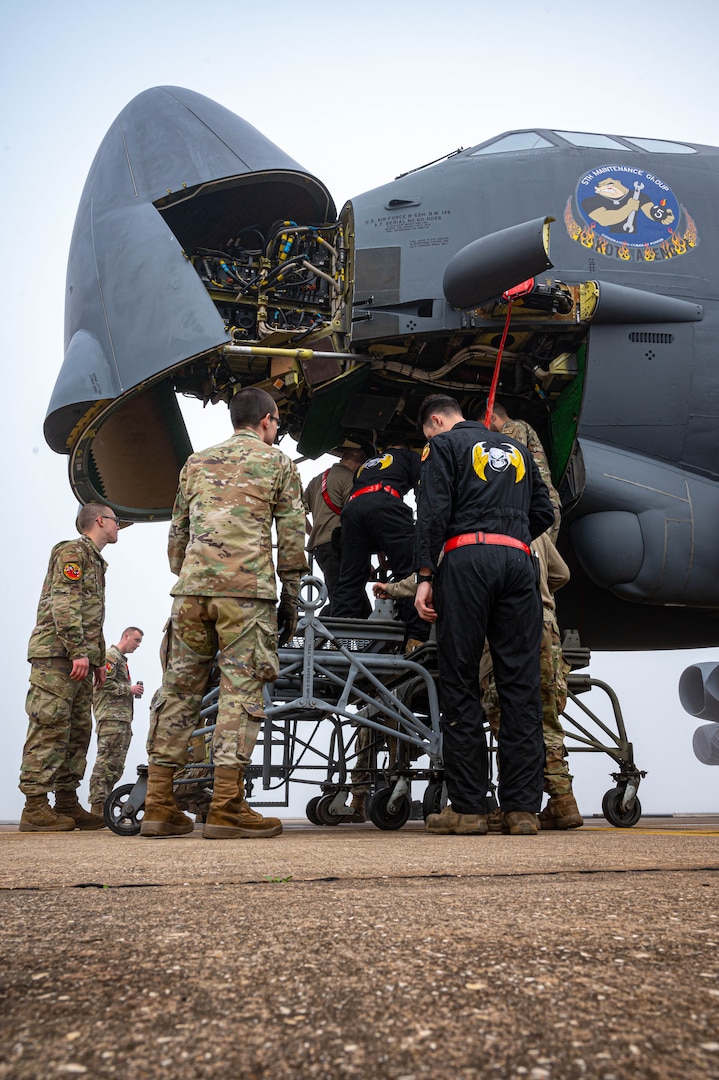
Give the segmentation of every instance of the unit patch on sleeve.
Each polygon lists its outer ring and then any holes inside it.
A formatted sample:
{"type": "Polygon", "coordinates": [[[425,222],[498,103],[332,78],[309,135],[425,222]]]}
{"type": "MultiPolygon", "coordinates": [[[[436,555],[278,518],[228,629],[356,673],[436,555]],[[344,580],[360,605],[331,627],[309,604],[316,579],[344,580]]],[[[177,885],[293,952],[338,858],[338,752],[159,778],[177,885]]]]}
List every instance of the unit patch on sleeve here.
{"type": "Polygon", "coordinates": [[[78,581],[82,575],[82,570],[79,564],[73,562],[69,562],[64,564],[62,572],[67,579],[71,581],[78,581]]]}

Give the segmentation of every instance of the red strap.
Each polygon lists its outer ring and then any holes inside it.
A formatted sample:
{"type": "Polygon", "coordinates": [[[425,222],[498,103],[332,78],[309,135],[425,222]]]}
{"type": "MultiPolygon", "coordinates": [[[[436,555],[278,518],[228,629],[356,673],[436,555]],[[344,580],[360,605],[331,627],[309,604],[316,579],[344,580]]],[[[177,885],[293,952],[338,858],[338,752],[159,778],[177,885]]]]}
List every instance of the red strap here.
{"type": "Polygon", "coordinates": [[[500,343],[496,359],[494,372],[490,387],[490,391],[487,399],[484,426],[489,428],[491,418],[494,408],[494,404],[500,371],[503,351],[507,336],[511,319],[512,305],[512,297],[509,292],[502,295],[507,301],[507,313],[502,337],[500,343]]]}
{"type": "Polygon", "coordinates": [[[341,515],[341,508],[337,507],[331,498],[327,490],[327,477],[330,470],[329,467],[322,475],[322,481],[321,486],[323,499],[332,512],[338,515],[341,515]]]}
{"type": "Polygon", "coordinates": [[[390,486],[378,483],[373,485],[362,488],[355,492],[350,497],[350,501],[363,494],[384,491],[395,497],[401,498],[400,493],[390,486]]]}
{"type": "Polygon", "coordinates": [[[504,546],[521,549],[531,556],[530,546],[517,539],[504,534],[498,534],[479,532],[459,534],[445,542],[444,549],[445,553],[459,547],[478,544],[486,544],[504,546]]]}

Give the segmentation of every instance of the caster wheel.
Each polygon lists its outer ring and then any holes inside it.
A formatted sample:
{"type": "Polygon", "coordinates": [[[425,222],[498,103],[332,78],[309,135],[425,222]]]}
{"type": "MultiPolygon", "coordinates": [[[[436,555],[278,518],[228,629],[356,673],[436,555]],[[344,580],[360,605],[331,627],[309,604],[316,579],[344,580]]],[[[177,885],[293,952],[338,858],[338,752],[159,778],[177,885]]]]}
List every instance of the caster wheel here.
{"type": "Polygon", "coordinates": [[[625,789],[620,785],[605,793],[602,802],[602,812],[609,823],[618,828],[630,828],[637,824],[641,816],[641,805],[639,800],[636,796],[632,805],[625,809],[621,807],[625,789]]]}
{"type": "Polygon", "coordinates": [[[370,805],[370,818],[375,826],[384,831],[390,831],[402,828],[409,819],[411,812],[411,801],[408,795],[398,803],[393,813],[389,811],[388,806],[392,793],[392,788],[384,787],[375,792],[370,805]]]}
{"type": "Polygon", "coordinates": [[[129,799],[135,787],[134,783],[119,786],[112,791],[105,801],[103,808],[103,814],[106,825],[115,833],[122,836],[133,836],[139,834],[144,813],[144,802],[139,808],[130,803],[129,799]]]}
{"type": "Polygon", "coordinates": [[[430,814],[440,813],[446,803],[446,793],[445,791],[443,803],[443,792],[444,784],[439,781],[432,781],[428,785],[424,793],[422,803],[422,813],[425,821],[430,814]]]}
{"type": "Polygon", "coordinates": [[[340,824],[342,819],[339,815],[329,814],[329,807],[336,797],[333,793],[321,797],[318,802],[315,811],[318,820],[318,824],[328,826],[335,826],[340,824]]]}
{"type": "Polygon", "coordinates": [[[317,806],[322,796],[316,796],[309,800],[306,806],[306,815],[311,824],[318,826],[322,824],[317,815],[317,806]]]}

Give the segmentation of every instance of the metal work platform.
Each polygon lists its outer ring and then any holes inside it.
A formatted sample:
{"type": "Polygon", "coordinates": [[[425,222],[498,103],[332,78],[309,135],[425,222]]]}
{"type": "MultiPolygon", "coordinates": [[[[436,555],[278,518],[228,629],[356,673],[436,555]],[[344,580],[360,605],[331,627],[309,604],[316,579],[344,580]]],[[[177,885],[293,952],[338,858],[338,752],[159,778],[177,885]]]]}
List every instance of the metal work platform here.
{"type": "MultiPolygon", "coordinates": [[[[275,682],[265,686],[266,718],[245,776],[247,798],[257,807],[287,807],[293,784],[308,787],[307,817],[313,824],[329,826],[351,821],[354,813],[348,798],[352,792],[366,794],[366,815],[381,830],[399,830],[419,808],[412,800],[412,783],[425,783],[420,815],[436,812],[445,804],[436,647],[432,640],[404,656],[405,626],[389,616],[391,603],[385,601],[368,620],[323,619],[320,614],[328,593],[319,578],[303,578],[300,600],[302,614],[291,643],[279,650],[279,673],[275,682]]],[[[617,697],[605,683],[575,671],[589,664],[589,653],[570,635],[562,645],[573,670],[568,679],[568,702],[563,716],[568,751],[607,753],[616,764],[615,785],[604,797],[603,813],[617,827],[629,827],[638,821],[642,810],[636,795],[642,773],[636,768],[617,697]],[[590,691],[610,706],[613,727],[586,703],[590,691]]],[[[198,727],[190,741],[190,762],[176,777],[175,793],[179,803],[202,819],[208,810],[212,788],[212,734],[217,711],[218,687],[212,688],[205,697],[198,727]]],[[[140,767],[138,782],[115,789],[104,805],[109,828],[126,836],[139,832],[146,790],[146,767],[140,767]]]]}

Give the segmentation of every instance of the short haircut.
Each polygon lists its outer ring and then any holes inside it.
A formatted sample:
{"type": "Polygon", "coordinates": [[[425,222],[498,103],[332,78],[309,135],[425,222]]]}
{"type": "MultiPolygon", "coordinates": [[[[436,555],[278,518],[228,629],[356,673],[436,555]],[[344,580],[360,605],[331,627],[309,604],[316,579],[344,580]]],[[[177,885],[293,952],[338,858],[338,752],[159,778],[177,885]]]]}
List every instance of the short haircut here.
{"type": "Polygon", "coordinates": [[[358,447],[345,447],[343,449],[340,461],[351,460],[358,462],[358,464],[362,464],[366,459],[366,455],[365,451],[358,447]]]}
{"type": "Polygon", "coordinates": [[[433,394],[426,397],[421,404],[418,416],[417,426],[420,433],[433,412],[440,413],[444,415],[457,413],[462,415],[462,410],[458,401],[454,398],[448,395],[442,394],[433,394]]]}
{"type": "Polygon", "coordinates": [[[265,391],[255,387],[248,387],[238,391],[232,398],[230,402],[230,417],[235,430],[245,427],[256,428],[267,414],[276,415],[277,407],[274,399],[265,391]]]}
{"type": "Polygon", "coordinates": [[[79,533],[84,534],[91,528],[96,518],[102,516],[115,516],[105,504],[92,502],[82,506],[78,513],[76,521],[76,526],[79,533]]]}
{"type": "Polygon", "coordinates": [[[506,420],[510,417],[505,406],[499,401],[495,400],[493,407],[493,412],[501,418],[506,420]]]}
{"type": "Polygon", "coordinates": [[[144,631],[135,626],[131,626],[124,629],[121,636],[122,637],[130,633],[135,632],[139,633],[140,635],[144,637],[144,631]]]}

